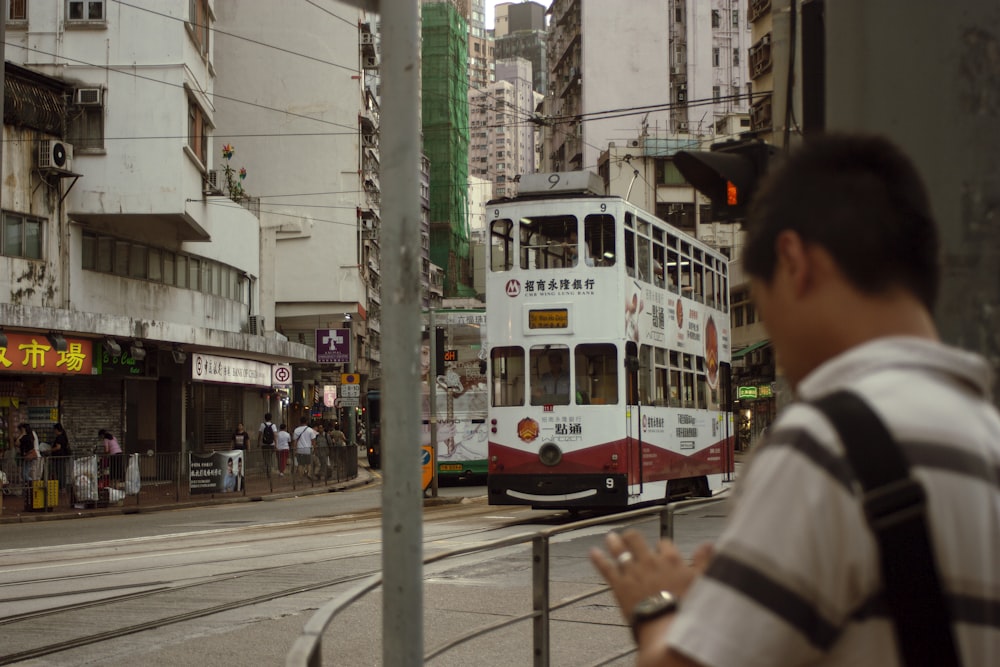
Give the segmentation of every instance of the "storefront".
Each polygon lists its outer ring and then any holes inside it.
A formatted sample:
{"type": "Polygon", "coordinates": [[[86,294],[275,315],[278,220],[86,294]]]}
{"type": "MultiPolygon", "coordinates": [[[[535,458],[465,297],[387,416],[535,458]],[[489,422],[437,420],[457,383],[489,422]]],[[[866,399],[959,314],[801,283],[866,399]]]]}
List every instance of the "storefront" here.
{"type": "Polygon", "coordinates": [[[252,360],[195,353],[191,357],[191,387],[185,399],[185,422],[189,451],[203,451],[228,447],[238,424],[243,423],[247,431],[255,435],[258,426],[269,407],[275,369],[283,367],[285,376],[290,374],[287,364],[273,364],[252,360]]]}
{"type": "Polygon", "coordinates": [[[40,442],[50,442],[54,436],[53,425],[62,419],[61,404],[70,382],[78,378],[90,378],[95,371],[94,362],[95,346],[91,340],[44,333],[4,330],[0,335],[0,439],[5,450],[4,459],[5,469],[14,454],[12,447],[17,434],[17,424],[28,423],[37,432],[40,442]]]}

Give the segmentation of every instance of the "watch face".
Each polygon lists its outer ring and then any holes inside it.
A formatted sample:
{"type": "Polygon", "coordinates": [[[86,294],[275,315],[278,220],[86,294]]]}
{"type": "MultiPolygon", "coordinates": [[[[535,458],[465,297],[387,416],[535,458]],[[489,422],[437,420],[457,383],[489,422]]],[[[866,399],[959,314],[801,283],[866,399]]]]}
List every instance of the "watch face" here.
{"type": "Polygon", "coordinates": [[[664,591],[656,595],[644,599],[635,606],[633,614],[635,618],[644,618],[674,609],[677,605],[676,598],[669,593],[664,591]]]}

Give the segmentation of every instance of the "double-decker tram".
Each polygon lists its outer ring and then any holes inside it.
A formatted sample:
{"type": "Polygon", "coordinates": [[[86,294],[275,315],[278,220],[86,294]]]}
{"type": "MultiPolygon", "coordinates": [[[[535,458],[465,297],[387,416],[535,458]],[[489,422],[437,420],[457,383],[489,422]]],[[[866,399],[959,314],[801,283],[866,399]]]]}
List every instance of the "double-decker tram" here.
{"type": "Polygon", "coordinates": [[[604,196],[602,181],[588,171],[523,176],[517,198],[489,202],[490,256],[486,284],[489,391],[488,494],[491,505],[520,504],[541,508],[618,508],[690,495],[709,496],[732,470],[733,428],[731,410],[727,258],[707,245],[618,197],[604,196]]]}

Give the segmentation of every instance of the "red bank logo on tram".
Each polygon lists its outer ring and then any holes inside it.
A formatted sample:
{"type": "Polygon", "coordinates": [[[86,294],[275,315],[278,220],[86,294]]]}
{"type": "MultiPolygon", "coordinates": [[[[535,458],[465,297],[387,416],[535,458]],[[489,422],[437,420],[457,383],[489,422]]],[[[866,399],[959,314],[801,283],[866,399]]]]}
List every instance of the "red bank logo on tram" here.
{"type": "Polygon", "coordinates": [[[519,295],[521,291],[521,285],[520,280],[512,279],[507,281],[506,286],[506,294],[510,297],[515,297],[519,295]]]}
{"type": "Polygon", "coordinates": [[[539,425],[534,419],[528,418],[524,418],[518,422],[517,429],[518,437],[523,441],[529,443],[535,440],[539,434],[539,425]]]}

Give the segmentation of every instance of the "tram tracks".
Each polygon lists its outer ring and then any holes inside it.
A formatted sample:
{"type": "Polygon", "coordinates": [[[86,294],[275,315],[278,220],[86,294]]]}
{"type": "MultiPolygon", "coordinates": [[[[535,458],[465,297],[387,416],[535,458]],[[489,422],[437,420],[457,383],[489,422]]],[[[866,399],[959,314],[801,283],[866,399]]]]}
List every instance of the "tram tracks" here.
{"type": "MultiPolygon", "coordinates": [[[[357,537],[352,541],[330,545],[281,550],[283,555],[295,559],[303,555],[335,550],[336,555],[288,564],[246,568],[223,575],[170,578],[161,577],[154,581],[100,585],[81,589],[25,595],[14,589],[3,601],[23,603],[54,602],[62,598],[113,594],[99,599],[87,599],[0,617],[0,624],[6,637],[0,657],[0,666],[35,659],[78,648],[269,602],[339,586],[367,577],[381,569],[380,544],[373,546],[371,540],[357,537]],[[347,571],[336,576],[316,578],[316,572],[323,569],[347,571]],[[57,631],[38,633],[39,618],[45,627],[57,631]],[[117,590],[143,588],[114,595],[117,590]],[[60,641],[46,642],[50,637],[60,637],[60,641]]],[[[184,564],[160,565],[129,569],[125,572],[103,568],[98,572],[74,575],[68,579],[77,580],[140,576],[148,572],[184,568],[184,564]]],[[[436,542],[446,543],[488,533],[506,525],[501,523],[486,527],[442,533],[425,538],[425,548],[433,549],[436,542]]],[[[42,581],[54,586],[66,577],[46,577],[12,584],[29,589],[42,581]]],[[[215,558],[198,562],[205,565],[232,562],[231,553],[228,560],[215,558]]],[[[244,560],[272,558],[267,554],[248,554],[244,560]]],[[[174,545],[163,545],[165,554],[183,549],[174,545]]],[[[274,542],[275,536],[257,535],[258,541],[274,542]]],[[[93,563],[94,555],[86,552],[83,557],[93,563]]]]}

